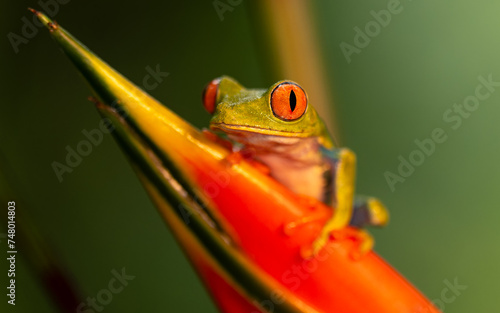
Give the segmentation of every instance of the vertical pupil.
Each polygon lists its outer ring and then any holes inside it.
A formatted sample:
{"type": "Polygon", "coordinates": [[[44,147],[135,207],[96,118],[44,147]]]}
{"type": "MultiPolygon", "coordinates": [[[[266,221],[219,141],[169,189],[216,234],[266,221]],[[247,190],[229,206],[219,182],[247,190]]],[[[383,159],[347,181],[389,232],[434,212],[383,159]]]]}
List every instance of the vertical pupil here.
{"type": "Polygon", "coordinates": [[[295,110],[296,106],[296,96],[293,90],[291,90],[289,99],[291,111],[293,112],[295,110]]]}

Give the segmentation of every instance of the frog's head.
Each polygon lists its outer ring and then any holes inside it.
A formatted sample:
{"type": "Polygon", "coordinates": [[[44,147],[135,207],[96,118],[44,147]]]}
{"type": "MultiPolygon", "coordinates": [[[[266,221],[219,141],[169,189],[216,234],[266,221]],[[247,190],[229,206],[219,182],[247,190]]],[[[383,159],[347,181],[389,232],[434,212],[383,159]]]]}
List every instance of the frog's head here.
{"type": "Polygon", "coordinates": [[[305,91],[296,83],[291,81],[281,81],[274,84],[268,89],[246,89],[233,79],[225,75],[210,82],[206,87],[203,94],[203,104],[207,111],[213,115],[209,127],[214,130],[220,130],[231,135],[247,135],[256,134],[294,138],[304,138],[317,137],[323,146],[331,148],[332,144],[325,127],[314,108],[308,102],[308,98],[305,91]]]}

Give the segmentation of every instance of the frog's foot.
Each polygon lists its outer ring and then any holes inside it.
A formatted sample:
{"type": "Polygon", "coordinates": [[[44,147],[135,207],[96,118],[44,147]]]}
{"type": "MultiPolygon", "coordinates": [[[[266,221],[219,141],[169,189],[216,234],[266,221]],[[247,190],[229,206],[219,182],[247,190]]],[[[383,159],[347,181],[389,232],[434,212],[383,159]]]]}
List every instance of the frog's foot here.
{"type": "MultiPolygon", "coordinates": [[[[354,260],[358,260],[373,248],[374,241],[371,235],[364,230],[354,227],[347,226],[339,229],[328,231],[328,228],[323,228],[322,232],[326,232],[326,236],[324,241],[318,241],[322,238],[321,236],[316,240],[313,245],[309,244],[304,244],[300,250],[300,254],[305,260],[315,256],[327,243],[330,240],[340,241],[349,239],[354,241],[354,248],[349,252],[349,256],[354,260]],[[319,244],[316,248],[314,244],[319,244]]],[[[284,230],[285,234],[291,236],[304,225],[320,221],[323,221],[329,218],[334,210],[315,210],[321,202],[315,198],[303,195],[299,195],[297,198],[297,202],[301,205],[309,208],[313,211],[308,215],[297,220],[284,225],[284,230]]],[[[355,212],[360,209],[360,207],[354,206],[354,216],[360,215],[355,212]]]]}
{"type": "Polygon", "coordinates": [[[349,251],[349,257],[354,260],[359,260],[369,252],[371,251],[374,245],[374,240],[371,234],[366,231],[366,230],[353,227],[348,227],[341,230],[332,232],[331,236],[332,236],[334,240],[345,240],[349,239],[354,241],[354,248],[349,251]]]}
{"type": "MultiPolygon", "coordinates": [[[[371,234],[365,230],[357,228],[351,227],[347,227],[342,229],[333,231],[329,234],[328,240],[342,241],[343,240],[353,240],[353,246],[348,252],[348,257],[355,261],[359,260],[372,250],[374,244],[374,240],[371,234]]],[[[304,259],[308,259],[312,258],[318,254],[314,250],[314,246],[309,245],[305,245],[301,247],[300,254],[304,259]]],[[[323,245],[327,244],[326,240],[323,245]]]]}
{"type": "MultiPolygon", "coordinates": [[[[354,240],[356,246],[350,253],[350,257],[355,260],[358,260],[371,250],[374,244],[374,239],[368,232],[359,228],[362,226],[385,226],[388,222],[389,218],[389,214],[386,208],[379,200],[374,198],[357,196],[353,211],[353,216],[349,226],[338,230],[334,230],[329,233],[321,248],[326,244],[328,240],[341,240],[350,239],[354,240]]],[[[328,218],[328,212],[318,210],[313,212],[309,215],[298,220],[289,223],[284,226],[285,234],[292,235],[298,229],[306,224],[313,223],[328,218]]],[[[298,202],[302,205],[308,207],[312,210],[316,207],[318,200],[314,198],[306,196],[298,196],[298,202]]],[[[312,245],[306,245],[301,248],[301,256],[306,259],[315,255],[312,245]]]]}
{"type": "Polygon", "coordinates": [[[372,197],[356,196],[355,201],[353,215],[349,224],[359,228],[367,226],[383,227],[387,225],[389,221],[389,213],[385,205],[381,203],[378,199],[372,197]]]}

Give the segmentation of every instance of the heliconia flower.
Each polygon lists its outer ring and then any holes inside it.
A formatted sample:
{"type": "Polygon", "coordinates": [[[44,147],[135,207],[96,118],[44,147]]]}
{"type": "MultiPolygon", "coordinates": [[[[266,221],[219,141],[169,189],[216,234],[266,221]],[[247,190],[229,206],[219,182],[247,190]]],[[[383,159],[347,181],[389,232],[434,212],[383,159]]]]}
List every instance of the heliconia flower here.
{"type": "Polygon", "coordinates": [[[306,204],[296,195],[245,161],[228,162],[230,151],[213,141],[133,84],[101,60],[63,29],[43,14],[32,10],[50,31],[52,36],[86,79],[95,93],[95,102],[99,112],[113,122],[114,135],[152,199],[190,260],[222,312],[264,312],[407,313],[439,312],[427,299],[380,257],[371,252],[356,260],[350,257],[352,251],[358,248],[354,229],[345,229],[345,236],[332,239],[315,257],[303,258],[301,251],[313,242],[332,213],[332,209],[320,203],[306,204]]]}

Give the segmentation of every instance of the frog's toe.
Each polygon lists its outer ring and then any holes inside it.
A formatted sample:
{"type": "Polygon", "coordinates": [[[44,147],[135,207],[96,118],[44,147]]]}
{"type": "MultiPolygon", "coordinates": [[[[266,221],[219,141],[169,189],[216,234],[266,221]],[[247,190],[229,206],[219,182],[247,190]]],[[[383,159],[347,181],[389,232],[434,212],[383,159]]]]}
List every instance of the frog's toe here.
{"type": "Polygon", "coordinates": [[[372,235],[365,230],[353,228],[348,228],[353,231],[351,238],[354,240],[355,244],[351,251],[349,252],[349,256],[354,260],[359,260],[367,254],[373,249],[374,245],[374,239],[372,235]]]}
{"type": "Polygon", "coordinates": [[[375,226],[379,226],[382,227],[387,225],[389,221],[389,212],[384,204],[377,199],[375,198],[370,198],[368,204],[371,221],[371,225],[375,226]]]}
{"type": "Polygon", "coordinates": [[[362,258],[372,250],[374,245],[374,240],[371,234],[365,230],[353,227],[348,227],[341,229],[332,231],[326,236],[319,237],[313,244],[301,249],[301,256],[307,259],[316,256],[324,247],[330,241],[334,241],[353,240],[353,247],[349,250],[348,255],[352,260],[359,260],[362,258]]]}
{"type": "Polygon", "coordinates": [[[311,251],[312,255],[313,256],[317,256],[320,251],[328,242],[330,239],[330,234],[326,234],[326,235],[323,234],[313,242],[311,251]]]}

